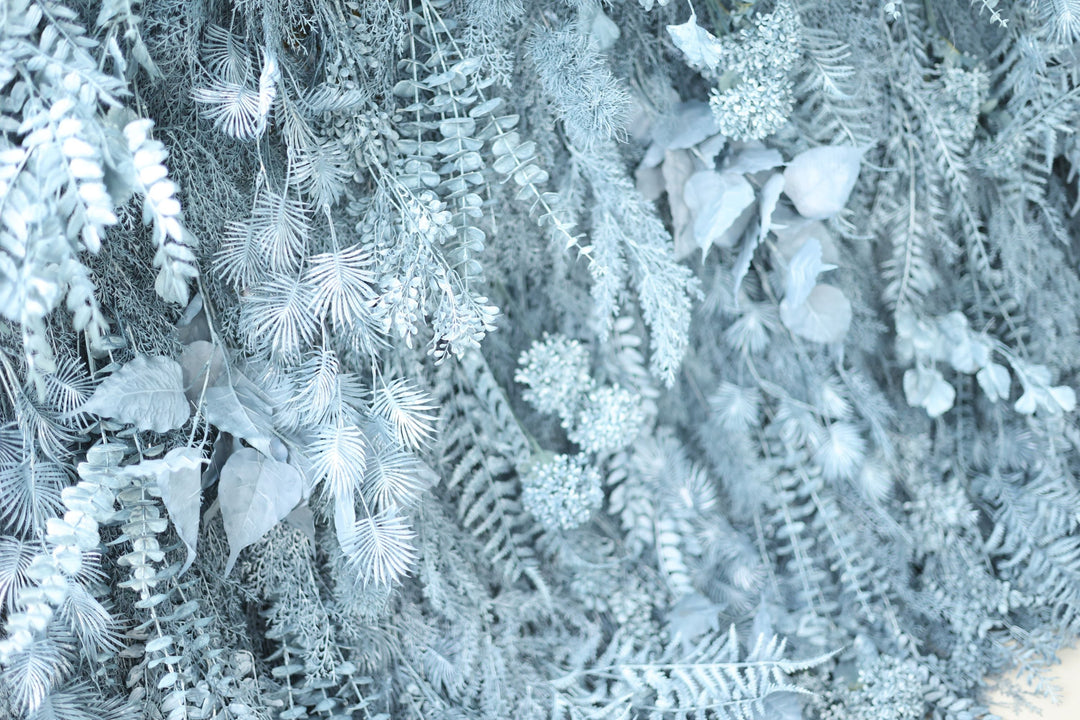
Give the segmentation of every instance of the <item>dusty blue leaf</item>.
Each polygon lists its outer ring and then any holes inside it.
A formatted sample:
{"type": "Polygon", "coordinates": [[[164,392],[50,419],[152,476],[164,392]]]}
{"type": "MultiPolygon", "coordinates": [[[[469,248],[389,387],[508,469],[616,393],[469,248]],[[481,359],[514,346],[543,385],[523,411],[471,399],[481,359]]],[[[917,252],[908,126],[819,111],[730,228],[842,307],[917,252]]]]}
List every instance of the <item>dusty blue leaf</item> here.
{"type": "Polygon", "coordinates": [[[99,385],[89,400],[82,407],[80,411],[130,424],[141,430],[150,430],[161,433],[180,428],[190,418],[190,407],[183,390],[182,368],[178,363],[167,357],[151,357],[139,355],[107,378],[99,385]]]}
{"type": "Polygon", "coordinates": [[[823,146],[800,153],[788,165],[784,172],[785,184],[784,190],[800,214],[809,219],[827,219],[837,214],[844,208],[857,180],[863,151],[853,147],[839,146],[823,146]]]}
{"type": "Polygon", "coordinates": [[[200,522],[201,499],[201,472],[205,461],[200,449],[182,446],[171,450],[162,459],[146,460],[136,465],[123,468],[123,473],[154,478],[158,487],[170,520],[187,550],[187,557],[180,573],[184,572],[194,562],[200,522]]]}
{"type": "Polygon", "coordinates": [[[832,343],[841,341],[849,329],[852,317],[852,309],[850,303],[841,290],[831,285],[820,284],[815,286],[803,302],[796,306],[789,305],[786,299],[781,303],[780,312],[782,321],[793,333],[811,341],[823,343],[832,343]]]}
{"type": "Polygon", "coordinates": [[[290,465],[267,457],[255,449],[245,448],[234,453],[222,468],[218,488],[223,521],[230,548],[230,553],[225,570],[226,575],[230,572],[242,550],[260,539],[291,512],[302,499],[303,481],[300,472],[290,465]]]}

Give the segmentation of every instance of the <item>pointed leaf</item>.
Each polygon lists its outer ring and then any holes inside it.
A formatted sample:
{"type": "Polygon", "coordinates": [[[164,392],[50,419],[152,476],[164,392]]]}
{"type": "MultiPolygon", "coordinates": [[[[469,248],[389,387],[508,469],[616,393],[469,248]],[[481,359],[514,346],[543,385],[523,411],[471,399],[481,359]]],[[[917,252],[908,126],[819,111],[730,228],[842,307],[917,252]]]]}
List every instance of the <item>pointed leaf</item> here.
{"type": "Polygon", "coordinates": [[[787,274],[784,300],[791,308],[795,308],[802,304],[806,301],[816,284],[819,274],[836,267],[822,262],[822,247],[817,237],[811,236],[804,243],[790,260],[787,274]]]}
{"type": "Polygon", "coordinates": [[[183,390],[183,375],[181,366],[170,358],[157,356],[151,357],[139,355],[103,381],[80,411],[130,424],[141,430],[150,430],[161,433],[180,428],[190,418],[190,408],[183,390]]]}
{"type": "Polygon", "coordinates": [[[1072,387],[1061,385],[1063,386],[1054,386],[1049,388],[1049,394],[1058,406],[1065,412],[1072,412],[1076,407],[1076,393],[1072,387]]]}
{"type": "Polygon", "coordinates": [[[684,187],[684,201],[694,217],[693,226],[695,240],[704,255],[712,244],[722,247],[727,247],[734,243],[745,224],[738,223],[744,213],[755,201],[754,189],[743,176],[731,173],[719,173],[712,171],[701,171],[691,176],[684,187]]]}
{"type": "Polygon", "coordinates": [[[206,390],[202,411],[210,423],[218,429],[243,439],[267,456],[273,456],[271,447],[272,435],[271,408],[258,396],[256,388],[246,377],[234,369],[231,373],[221,373],[213,386],[206,390]]]}
{"type": "Polygon", "coordinates": [[[1000,399],[1007,398],[1009,394],[1011,379],[1009,374],[1005,367],[995,363],[990,363],[976,373],[976,378],[980,386],[992,403],[1000,399]]]}
{"type": "Polygon", "coordinates": [[[733,269],[734,281],[734,295],[737,299],[741,283],[749,269],[755,250],[770,232],[772,216],[783,187],[783,176],[775,172],[766,182],[762,188],[759,200],[759,229],[756,234],[746,237],[733,269]]]}
{"type": "Polygon", "coordinates": [[[221,347],[207,341],[197,340],[184,347],[180,362],[183,374],[183,387],[188,400],[196,405],[206,388],[212,387],[223,370],[225,361],[224,353],[221,347]]]}
{"type": "Polygon", "coordinates": [[[200,522],[201,498],[201,469],[206,462],[200,450],[189,447],[179,447],[170,451],[162,459],[146,460],[136,465],[125,467],[122,473],[154,478],[159,489],[170,520],[187,549],[187,558],[180,572],[184,572],[194,562],[200,522]]]}
{"type": "Polygon", "coordinates": [[[831,285],[819,284],[813,288],[805,302],[795,307],[791,307],[785,298],[780,307],[781,319],[793,333],[811,341],[825,343],[839,342],[846,334],[852,318],[852,309],[850,303],[841,290],[831,285]]]}
{"type": "Polygon", "coordinates": [[[274,460],[251,448],[244,448],[233,454],[222,469],[219,484],[219,497],[225,530],[230,546],[230,553],[225,570],[226,575],[230,572],[243,549],[259,540],[280,521],[289,515],[302,498],[303,479],[299,471],[291,465],[274,460]]]}
{"type": "Polygon", "coordinates": [[[802,216],[812,219],[827,219],[837,214],[844,208],[857,180],[863,151],[853,147],[839,146],[823,146],[800,153],[788,165],[784,172],[785,184],[784,190],[802,216]]]}

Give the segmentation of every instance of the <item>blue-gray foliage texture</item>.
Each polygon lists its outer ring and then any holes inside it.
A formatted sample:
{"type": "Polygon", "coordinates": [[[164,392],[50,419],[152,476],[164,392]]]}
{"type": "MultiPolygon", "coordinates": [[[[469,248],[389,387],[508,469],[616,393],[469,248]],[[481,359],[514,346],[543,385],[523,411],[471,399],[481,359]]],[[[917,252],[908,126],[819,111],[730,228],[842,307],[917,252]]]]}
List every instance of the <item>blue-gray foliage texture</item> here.
{"type": "Polygon", "coordinates": [[[1080,448],[1075,389],[1080,372],[1080,0],[0,0],[0,717],[4,720],[413,719],[990,720],[989,691],[1050,692],[1045,671],[1080,632],[1080,448]]]}

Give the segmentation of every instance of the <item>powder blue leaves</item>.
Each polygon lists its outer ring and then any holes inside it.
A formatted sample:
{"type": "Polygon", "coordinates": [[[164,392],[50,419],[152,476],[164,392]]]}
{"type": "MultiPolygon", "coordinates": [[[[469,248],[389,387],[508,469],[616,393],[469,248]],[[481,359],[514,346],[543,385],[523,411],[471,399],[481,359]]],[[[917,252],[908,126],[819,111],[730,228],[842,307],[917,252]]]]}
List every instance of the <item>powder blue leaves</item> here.
{"type": "Polygon", "coordinates": [[[86,403],[80,408],[81,412],[93,414],[131,424],[140,429],[162,433],[181,427],[190,416],[190,407],[184,394],[182,368],[176,361],[165,357],[152,357],[140,355],[124,365],[100,384],[86,403]]]}
{"type": "Polygon", "coordinates": [[[260,539],[291,512],[301,502],[304,485],[303,477],[295,467],[268,457],[253,449],[244,448],[234,452],[222,468],[218,488],[221,510],[230,549],[225,568],[226,575],[232,570],[242,550],[260,539]]]}
{"type": "Polygon", "coordinates": [[[823,220],[833,217],[844,208],[858,178],[863,151],[853,147],[837,146],[823,146],[799,153],[788,163],[784,171],[784,191],[800,214],[808,219],[823,220]]]}
{"type": "Polygon", "coordinates": [[[851,323],[852,315],[851,305],[841,290],[831,285],[817,283],[818,274],[836,267],[822,263],[822,250],[820,240],[811,235],[791,259],[787,271],[785,296],[780,305],[780,316],[785,325],[795,334],[815,342],[826,343],[840,342],[846,334],[851,323]]]}

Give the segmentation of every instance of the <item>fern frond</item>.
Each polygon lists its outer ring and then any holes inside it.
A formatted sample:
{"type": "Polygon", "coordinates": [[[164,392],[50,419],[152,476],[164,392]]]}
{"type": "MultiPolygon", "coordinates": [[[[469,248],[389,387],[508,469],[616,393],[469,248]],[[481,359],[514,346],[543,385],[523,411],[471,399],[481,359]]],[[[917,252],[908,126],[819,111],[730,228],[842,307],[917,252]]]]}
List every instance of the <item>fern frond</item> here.
{"type": "Polygon", "coordinates": [[[27,458],[16,464],[6,464],[0,467],[0,518],[6,526],[21,536],[42,536],[49,519],[63,514],[63,504],[61,500],[61,491],[69,482],[63,467],[55,463],[27,458]]]}
{"type": "Polygon", "coordinates": [[[316,329],[316,323],[309,310],[312,302],[310,290],[299,278],[285,275],[271,275],[269,280],[255,287],[242,303],[241,316],[247,331],[249,345],[257,351],[269,354],[271,358],[283,362],[296,362],[300,360],[302,351],[312,342],[316,329]]]}
{"type": "Polygon", "coordinates": [[[363,517],[356,522],[342,548],[351,564],[365,581],[381,585],[390,585],[406,575],[418,557],[412,542],[416,536],[407,519],[398,515],[395,509],[386,509],[372,516],[363,517]]]}
{"type": "Polygon", "coordinates": [[[39,709],[49,694],[72,670],[69,655],[71,648],[67,647],[58,639],[42,636],[33,641],[27,648],[8,658],[0,674],[0,679],[10,690],[14,705],[25,713],[31,713],[39,709]]]}
{"type": "Polygon", "coordinates": [[[303,147],[291,158],[291,174],[296,184],[309,196],[316,207],[332,207],[344,192],[348,177],[344,169],[347,164],[347,156],[340,142],[332,140],[323,140],[303,147]]]}
{"type": "Polygon", "coordinates": [[[1076,0],[1035,0],[1033,3],[1037,17],[1044,27],[1051,42],[1058,45],[1068,45],[1076,42],[1080,37],[1080,3],[1076,0]]]}
{"type": "Polygon", "coordinates": [[[70,415],[85,403],[93,393],[94,387],[93,383],[87,372],[84,364],[76,358],[62,356],[57,358],[57,370],[43,377],[46,390],[46,401],[63,416],[70,415]]]}
{"type": "Polygon", "coordinates": [[[3,535],[0,539],[0,608],[8,613],[15,612],[15,602],[21,589],[29,586],[33,582],[26,572],[35,554],[34,550],[28,543],[13,536],[3,535]]]}
{"type": "MultiPolygon", "coordinates": [[[[767,714],[766,704],[771,696],[783,693],[810,695],[809,691],[792,682],[790,675],[826,663],[831,654],[800,661],[784,660],[786,641],[774,636],[759,635],[744,660],[740,660],[740,646],[733,624],[728,634],[717,637],[706,637],[685,659],[677,661],[643,659],[639,662],[620,662],[609,666],[588,668],[575,674],[613,684],[609,696],[618,696],[620,691],[628,693],[632,707],[657,715],[671,714],[680,718],[715,717],[721,720],[754,720],[767,714]]],[[[563,687],[573,677],[558,681],[563,687]]]]}
{"type": "Polygon", "coordinates": [[[416,503],[427,484],[423,476],[421,464],[415,455],[385,442],[375,442],[368,457],[364,477],[364,496],[375,507],[382,509],[397,506],[410,506],[416,503]]]}
{"type": "Polygon", "coordinates": [[[311,312],[322,318],[328,318],[335,327],[346,328],[368,323],[374,314],[373,305],[377,297],[374,287],[375,275],[372,270],[373,260],[367,248],[360,243],[338,251],[316,254],[308,258],[305,280],[312,288],[312,301],[311,312]]]}
{"type": "Polygon", "coordinates": [[[304,256],[309,224],[306,204],[286,191],[280,193],[264,187],[258,194],[249,224],[253,239],[270,270],[274,272],[295,272],[298,268],[300,259],[304,256]]]}
{"type": "Polygon", "coordinates": [[[225,227],[222,243],[215,256],[214,268],[223,280],[237,288],[248,288],[264,277],[267,270],[267,261],[258,242],[258,238],[248,222],[240,221],[229,221],[225,227]]]}
{"type": "Polygon", "coordinates": [[[206,36],[201,57],[211,74],[228,82],[240,84],[250,81],[253,74],[252,58],[243,40],[225,28],[208,22],[205,28],[206,36]]]}
{"type": "Polygon", "coordinates": [[[372,406],[372,413],[381,418],[388,424],[399,443],[408,448],[417,449],[421,448],[429,442],[433,434],[435,417],[431,411],[436,409],[429,395],[402,378],[398,378],[389,383],[385,383],[376,390],[372,406]]]}
{"type": "Polygon", "coordinates": [[[256,137],[260,123],[260,96],[258,91],[243,84],[218,80],[205,87],[192,89],[192,98],[205,106],[204,113],[218,129],[235,138],[244,140],[256,137]]]}
{"type": "Polygon", "coordinates": [[[357,426],[340,421],[337,423],[320,426],[310,450],[313,471],[320,481],[325,483],[330,494],[337,502],[351,502],[354,495],[364,482],[364,471],[368,451],[366,436],[357,426]]]}

